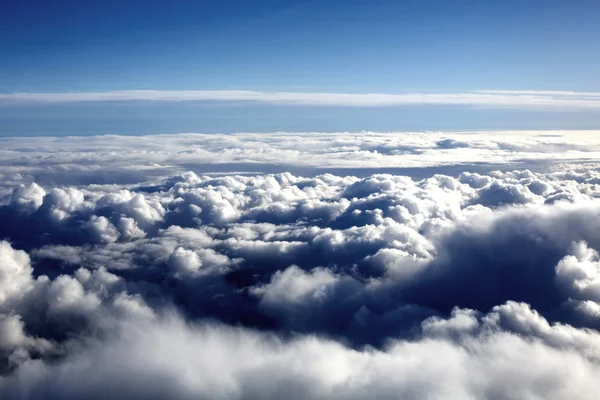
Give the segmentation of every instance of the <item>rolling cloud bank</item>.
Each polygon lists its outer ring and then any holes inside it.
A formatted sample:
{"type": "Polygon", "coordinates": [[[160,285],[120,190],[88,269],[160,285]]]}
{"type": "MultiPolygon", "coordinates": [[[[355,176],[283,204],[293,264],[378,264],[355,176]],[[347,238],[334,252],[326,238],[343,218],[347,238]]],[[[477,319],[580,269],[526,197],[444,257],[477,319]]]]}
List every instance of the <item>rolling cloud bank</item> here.
{"type": "Polygon", "coordinates": [[[119,136],[0,139],[0,395],[1,399],[210,398],[245,399],[313,398],[454,399],[596,399],[600,383],[600,132],[532,132],[275,134],[119,136]]]}

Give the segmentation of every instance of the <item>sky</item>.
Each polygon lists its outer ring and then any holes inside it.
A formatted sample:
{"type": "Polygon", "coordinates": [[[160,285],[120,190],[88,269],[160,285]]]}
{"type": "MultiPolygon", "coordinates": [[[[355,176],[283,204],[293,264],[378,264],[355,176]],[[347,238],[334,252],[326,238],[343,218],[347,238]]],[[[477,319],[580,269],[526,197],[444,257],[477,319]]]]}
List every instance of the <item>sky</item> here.
{"type": "Polygon", "coordinates": [[[26,101],[9,97],[15,93],[101,93],[136,90],[169,91],[248,91],[263,93],[356,94],[468,94],[483,90],[600,92],[600,80],[597,75],[600,7],[597,1],[566,2],[562,1],[359,1],[184,1],[176,3],[161,1],[52,1],[3,1],[0,16],[0,136],[23,135],[118,133],[127,134],[192,132],[281,131],[496,129],[594,129],[600,121],[598,113],[588,107],[522,107],[476,103],[355,105],[315,102],[304,104],[217,98],[169,101],[144,99],[79,101],[45,102],[34,96],[26,101]]]}

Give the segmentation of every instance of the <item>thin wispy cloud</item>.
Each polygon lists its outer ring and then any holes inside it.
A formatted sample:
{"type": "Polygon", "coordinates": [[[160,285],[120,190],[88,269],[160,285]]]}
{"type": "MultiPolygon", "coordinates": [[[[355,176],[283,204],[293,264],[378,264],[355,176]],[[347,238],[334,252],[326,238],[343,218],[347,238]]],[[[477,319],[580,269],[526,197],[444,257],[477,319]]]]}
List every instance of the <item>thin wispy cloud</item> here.
{"type": "Polygon", "coordinates": [[[547,90],[477,90],[476,93],[495,94],[522,95],[530,95],[553,96],[559,96],[578,97],[585,98],[596,97],[600,97],[600,92],[583,92],[569,91],[547,90]]]}
{"type": "Polygon", "coordinates": [[[271,92],[240,90],[192,91],[126,90],[122,91],[93,92],[29,93],[25,92],[0,94],[0,104],[10,104],[26,102],[43,103],[134,101],[215,101],[256,102],[297,105],[359,107],[380,107],[414,105],[458,105],[482,107],[561,109],[591,109],[600,108],[600,93],[552,91],[525,91],[495,90],[460,93],[412,93],[400,94],[366,93],[286,92],[271,92]]]}

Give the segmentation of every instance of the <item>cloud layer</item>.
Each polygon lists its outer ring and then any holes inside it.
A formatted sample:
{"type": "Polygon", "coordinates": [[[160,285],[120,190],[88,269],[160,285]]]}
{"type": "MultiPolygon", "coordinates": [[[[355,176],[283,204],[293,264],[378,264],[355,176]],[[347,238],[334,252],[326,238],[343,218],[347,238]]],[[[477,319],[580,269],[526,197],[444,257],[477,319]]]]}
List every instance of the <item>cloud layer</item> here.
{"type": "Polygon", "coordinates": [[[464,93],[418,93],[396,94],[368,93],[361,94],[314,92],[268,92],[241,90],[190,91],[144,90],[125,90],[123,91],[96,92],[32,93],[0,93],[0,101],[12,104],[20,102],[38,102],[47,103],[107,101],[207,101],[252,102],[263,102],[281,104],[323,106],[366,107],[382,107],[412,105],[455,105],[487,107],[518,108],[524,107],[556,110],[567,109],[600,109],[600,93],[560,91],[483,90],[464,93]]]}
{"type": "Polygon", "coordinates": [[[130,185],[144,183],[153,184],[157,181],[190,171],[200,174],[210,173],[231,174],[256,174],[289,172],[303,176],[314,176],[326,173],[364,177],[377,173],[389,173],[409,176],[420,179],[438,173],[456,176],[465,171],[487,173],[493,170],[526,169],[540,171],[572,169],[587,163],[593,168],[600,156],[600,131],[494,131],[490,132],[428,132],[378,133],[374,132],[352,133],[284,133],[194,134],[131,136],[0,138],[0,194],[5,200],[16,186],[33,182],[51,186],[59,185],[130,185]]]}
{"type": "Polygon", "coordinates": [[[296,398],[517,399],[595,399],[600,371],[600,172],[592,157],[598,151],[597,136],[589,132],[505,132],[476,134],[186,135],[129,138],[125,137],[5,139],[1,169],[5,191],[0,210],[0,398],[232,398],[247,399],[292,397],[296,398]],[[254,171],[247,166],[280,164],[287,172],[254,171]],[[422,170],[409,176],[399,172],[409,165],[422,170]],[[236,167],[227,173],[219,169],[220,162],[236,167]],[[398,167],[397,173],[386,173],[385,167],[398,167]]]}

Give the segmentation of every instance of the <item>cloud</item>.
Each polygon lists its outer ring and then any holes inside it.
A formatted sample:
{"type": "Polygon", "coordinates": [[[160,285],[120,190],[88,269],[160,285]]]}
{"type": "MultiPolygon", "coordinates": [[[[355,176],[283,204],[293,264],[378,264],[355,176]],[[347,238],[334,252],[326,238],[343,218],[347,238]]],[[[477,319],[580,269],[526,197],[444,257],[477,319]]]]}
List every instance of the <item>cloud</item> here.
{"type": "Polygon", "coordinates": [[[290,134],[184,135],[146,137],[44,138],[27,147],[28,139],[5,139],[0,173],[7,177],[0,213],[0,398],[26,398],[279,398],[292,391],[297,398],[582,398],[592,398],[598,388],[600,330],[600,165],[590,160],[599,145],[594,133],[475,133],[294,135],[290,134]],[[266,163],[289,155],[288,166],[313,166],[312,174],[285,172],[206,173],[193,171],[195,159],[213,167],[223,160],[242,169],[247,161],[266,163]],[[381,169],[385,163],[406,163],[405,158],[424,169],[434,161],[450,169],[410,175],[381,169]],[[486,156],[498,159],[500,168],[475,169],[476,163],[457,165],[459,159],[473,161],[486,156]],[[106,183],[69,179],[74,170],[111,177],[106,183]],[[134,169],[140,182],[123,182],[107,172],[134,169]],[[518,158],[528,154],[537,158],[539,168],[516,168],[518,158]],[[339,174],[339,167],[353,163],[358,174],[339,174]]]}
{"type": "Polygon", "coordinates": [[[108,397],[153,399],[168,396],[175,399],[221,396],[225,398],[274,399],[290,393],[299,399],[326,398],[360,399],[365,397],[418,399],[423,398],[500,399],[525,397],[555,399],[593,399],[598,388],[597,376],[600,370],[594,356],[578,351],[579,346],[585,349],[597,343],[598,335],[591,333],[578,337],[577,332],[548,324],[524,305],[509,303],[484,316],[475,316],[468,310],[458,310],[447,320],[431,320],[425,323],[425,334],[416,341],[393,341],[384,350],[366,349],[356,351],[334,341],[313,337],[303,337],[287,340],[250,330],[219,325],[189,324],[176,317],[140,323],[123,323],[104,341],[92,341],[89,345],[53,365],[34,360],[25,362],[14,376],[0,380],[0,392],[16,398],[104,398],[108,397]],[[531,329],[534,335],[528,338],[517,334],[519,329],[531,329]],[[503,320],[520,322],[513,329],[502,327],[503,320]],[[460,339],[453,339],[450,331],[461,334],[460,339]],[[466,325],[461,319],[470,320],[466,325]]]}
{"type": "Polygon", "coordinates": [[[556,279],[570,297],[579,300],[590,300],[596,302],[600,302],[600,263],[598,259],[598,253],[593,249],[589,248],[588,244],[584,241],[573,243],[572,248],[573,255],[568,255],[559,262],[556,268],[556,279]]]}
{"type": "Polygon", "coordinates": [[[242,90],[187,91],[134,90],[99,92],[30,93],[8,93],[0,94],[0,102],[14,103],[19,102],[40,102],[44,103],[126,101],[216,101],[257,102],[296,105],[362,107],[382,107],[412,105],[456,105],[519,108],[528,107],[548,109],[595,109],[600,107],[600,93],[552,91],[527,91],[493,90],[462,93],[418,93],[396,94],[368,93],[363,94],[304,92],[266,92],[242,90]]]}
{"type": "MultiPolygon", "coordinates": [[[[494,170],[528,169],[533,171],[572,170],[583,164],[587,174],[598,174],[593,164],[600,158],[600,131],[499,131],[495,132],[451,132],[329,133],[195,134],[155,135],[136,137],[121,136],[13,138],[0,138],[0,202],[10,201],[11,193],[21,184],[35,183],[43,188],[70,186],[91,191],[113,190],[113,202],[126,195],[116,192],[143,187],[135,193],[144,195],[144,201],[150,200],[152,192],[163,189],[158,183],[169,178],[186,181],[186,172],[192,171],[197,175],[252,175],[290,172],[293,176],[312,177],[330,172],[333,176],[353,176],[364,177],[379,173],[387,173],[421,179],[436,174],[457,176],[464,172],[487,174],[494,170]]],[[[152,220],[163,212],[154,204],[148,205],[157,211],[143,211],[152,220]]],[[[142,220],[132,214],[137,206],[131,203],[129,212],[143,230],[142,220]]],[[[40,201],[42,193],[29,199],[19,196],[23,202],[40,201]]]]}
{"type": "Polygon", "coordinates": [[[0,258],[1,262],[0,285],[0,304],[3,305],[16,297],[20,297],[23,293],[29,289],[32,270],[28,254],[23,251],[13,249],[8,242],[2,241],[0,244],[0,258]]]}
{"type": "Polygon", "coordinates": [[[520,95],[538,95],[561,96],[584,97],[591,97],[591,98],[600,96],[600,92],[587,92],[565,91],[552,91],[544,90],[546,91],[536,90],[478,90],[477,93],[501,94],[520,95]]]}

